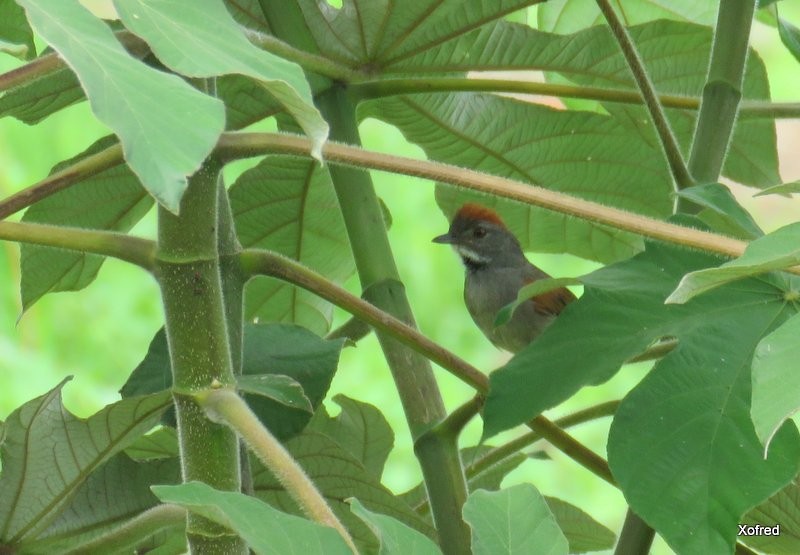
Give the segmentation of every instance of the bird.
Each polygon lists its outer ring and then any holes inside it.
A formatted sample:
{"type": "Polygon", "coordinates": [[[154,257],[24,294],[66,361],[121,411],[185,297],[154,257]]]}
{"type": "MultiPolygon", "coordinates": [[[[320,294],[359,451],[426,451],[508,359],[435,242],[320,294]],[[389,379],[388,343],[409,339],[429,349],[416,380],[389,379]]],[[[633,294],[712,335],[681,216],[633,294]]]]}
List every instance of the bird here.
{"type": "Polygon", "coordinates": [[[496,316],[502,308],[515,300],[521,287],[550,276],[527,260],[517,238],[507,227],[497,213],[487,207],[473,203],[466,203],[458,210],[451,222],[448,232],[433,238],[433,243],[450,244],[461,258],[465,268],[464,301],[472,319],[485,336],[496,346],[512,353],[518,352],[540,335],[570,303],[576,300],[575,295],[564,286],[535,296],[519,305],[510,319],[503,325],[495,326],[496,316]]]}

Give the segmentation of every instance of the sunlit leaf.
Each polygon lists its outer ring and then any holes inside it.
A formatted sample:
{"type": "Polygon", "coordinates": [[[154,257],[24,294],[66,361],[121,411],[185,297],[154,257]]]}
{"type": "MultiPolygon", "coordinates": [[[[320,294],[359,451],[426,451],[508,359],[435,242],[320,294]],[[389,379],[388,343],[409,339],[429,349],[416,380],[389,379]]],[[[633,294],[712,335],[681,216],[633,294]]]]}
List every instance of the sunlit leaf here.
{"type": "Polygon", "coordinates": [[[56,50],[77,74],[95,115],[119,136],[128,164],[151,194],[170,211],[177,212],[180,199],[187,185],[187,175],[194,173],[215,145],[224,125],[223,105],[220,101],[199,92],[177,76],[155,70],[136,60],[127,53],[104,23],[93,16],[75,0],[19,0],[34,30],[56,50]]]}
{"type": "Polygon", "coordinates": [[[797,362],[800,358],[800,315],[795,315],[781,326],[761,340],[755,352],[752,367],[752,397],[751,416],[755,430],[764,447],[764,453],[768,453],[770,442],[783,423],[800,408],[800,374],[797,370],[797,362]]]}
{"type": "Polygon", "coordinates": [[[255,79],[291,113],[312,141],[312,155],[321,161],[321,148],[328,135],[328,126],[312,103],[311,92],[301,67],[295,63],[258,48],[248,41],[220,0],[200,0],[188,3],[180,0],[116,0],[115,5],[126,27],[146,40],[162,63],[180,73],[192,77],[210,77],[226,74],[241,74],[255,79]]]}
{"type": "Polygon", "coordinates": [[[216,490],[201,482],[190,482],[175,486],[153,486],[152,490],[162,501],[181,505],[193,512],[215,521],[233,530],[243,538],[254,552],[260,555],[304,554],[309,555],[353,555],[344,541],[334,529],[296,516],[286,514],[255,498],[236,492],[228,492],[216,490]]]}
{"type": "Polygon", "coordinates": [[[751,242],[741,257],[723,264],[718,267],[694,271],[686,274],[665,302],[679,304],[684,303],[696,296],[730,282],[776,270],[788,268],[800,263],[800,224],[790,224],[751,242]]]}

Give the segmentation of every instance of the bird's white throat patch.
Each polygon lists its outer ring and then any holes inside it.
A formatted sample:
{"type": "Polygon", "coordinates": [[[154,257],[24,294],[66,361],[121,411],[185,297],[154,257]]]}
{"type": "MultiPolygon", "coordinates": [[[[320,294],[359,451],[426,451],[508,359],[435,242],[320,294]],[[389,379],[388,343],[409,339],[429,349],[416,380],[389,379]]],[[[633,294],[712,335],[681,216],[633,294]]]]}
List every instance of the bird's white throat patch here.
{"type": "Polygon", "coordinates": [[[463,258],[468,261],[473,263],[480,264],[484,264],[490,261],[489,259],[479,254],[475,251],[467,247],[460,245],[453,245],[454,250],[463,258]]]}

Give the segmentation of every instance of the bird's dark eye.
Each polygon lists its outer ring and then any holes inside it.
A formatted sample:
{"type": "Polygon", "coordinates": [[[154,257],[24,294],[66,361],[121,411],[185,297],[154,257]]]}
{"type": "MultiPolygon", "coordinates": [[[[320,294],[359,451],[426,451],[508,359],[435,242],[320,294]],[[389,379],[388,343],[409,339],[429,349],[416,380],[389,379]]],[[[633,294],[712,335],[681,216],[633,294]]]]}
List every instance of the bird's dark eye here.
{"type": "Polygon", "coordinates": [[[485,228],[481,227],[475,227],[473,231],[473,236],[476,238],[482,238],[487,235],[487,231],[485,228]]]}

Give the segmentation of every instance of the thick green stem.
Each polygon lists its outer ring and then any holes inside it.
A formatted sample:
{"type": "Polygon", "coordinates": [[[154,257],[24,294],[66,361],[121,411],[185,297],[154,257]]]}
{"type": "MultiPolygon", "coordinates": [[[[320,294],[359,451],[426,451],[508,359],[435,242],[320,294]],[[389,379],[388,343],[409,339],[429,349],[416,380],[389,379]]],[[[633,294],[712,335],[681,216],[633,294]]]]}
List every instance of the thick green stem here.
{"type": "Polygon", "coordinates": [[[626,60],[649,113],[652,119],[674,179],[679,188],[689,187],[694,183],[681,153],[680,147],[667,119],[656,92],[647,72],[643,62],[627,30],[608,0],[596,0],[598,5],[619,45],[626,60]]]}
{"type": "Polygon", "coordinates": [[[276,438],[265,428],[243,399],[232,390],[224,388],[212,389],[195,393],[195,398],[214,420],[223,422],[236,431],[270,471],[274,474],[278,481],[296,502],[306,516],[319,523],[334,528],[339,533],[354,553],[358,553],[350,535],[335,515],[313,483],[303,470],[276,438]]]}
{"type": "Polygon", "coordinates": [[[106,553],[117,552],[127,546],[134,547],[149,536],[164,529],[182,525],[186,518],[186,510],[178,505],[162,504],[143,512],[124,524],[92,540],[67,551],[64,555],[82,555],[94,553],[106,553]]]}
{"type": "MultiPolygon", "coordinates": [[[[221,165],[210,160],[189,181],[189,186],[183,197],[179,217],[159,206],[157,277],[161,287],[165,316],[165,323],[173,375],[173,386],[181,456],[183,481],[199,480],[219,490],[240,491],[239,447],[235,434],[226,426],[209,421],[193,396],[196,392],[208,389],[212,384],[235,387],[235,383],[223,296],[218,249],[218,176],[221,165]]],[[[225,552],[247,554],[246,544],[233,532],[197,515],[190,514],[187,523],[187,535],[191,553],[225,552]]]]}
{"type": "Polygon", "coordinates": [[[149,271],[153,270],[154,264],[155,244],[151,241],[119,233],[66,227],[22,222],[0,222],[0,240],[7,240],[78,251],[117,258],[137,265],[149,271]]]}
{"type": "Polygon", "coordinates": [[[709,68],[696,128],[693,138],[689,168],[694,178],[701,183],[712,183],[718,180],[732,135],[739,105],[749,43],[749,38],[756,0],[741,0],[734,2],[720,2],[716,29],[709,68]]]}
{"type": "Polygon", "coordinates": [[[647,555],[649,551],[655,536],[655,531],[630,509],[628,509],[622,531],[614,552],[615,555],[647,555]]]}
{"type": "MultiPolygon", "coordinates": [[[[415,444],[415,451],[420,462],[442,548],[448,554],[470,554],[470,530],[461,517],[461,509],[467,497],[467,490],[457,446],[441,437],[428,437],[423,441],[418,441],[427,430],[446,416],[444,405],[429,361],[388,334],[378,333],[378,338],[393,376],[415,444]]],[[[352,248],[365,299],[413,327],[414,319],[392,255],[380,205],[369,174],[341,166],[332,166],[330,170],[352,248]]],[[[331,137],[356,145],[360,143],[354,105],[343,88],[335,87],[318,99],[318,106],[331,127],[331,137]]]]}
{"type": "MultiPolygon", "coordinates": [[[[323,156],[327,162],[380,170],[438,181],[537,206],[672,244],[681,245],[731,257],[740,257],[748,243],[721,235],[680,226],[528,184],[450,165],[369,151],[328,141],[323,148],[323,156]]],[[[261,133],[224,133],[218,144],[217,153],[224,158],[242,158],[268,153],[278,153],[310,156],[311,141],[301,137],[283,134],[261,133]]]]}

